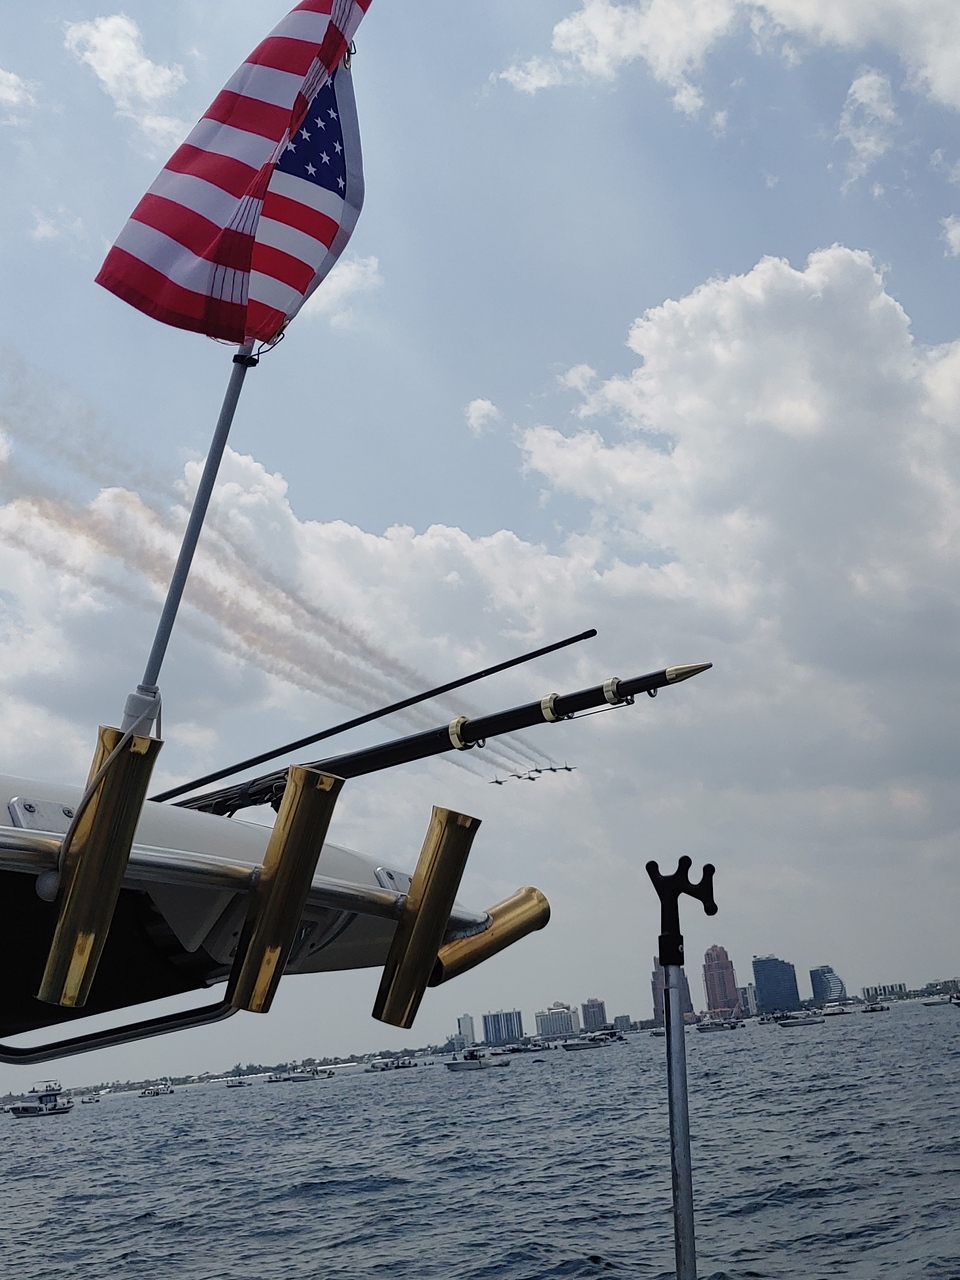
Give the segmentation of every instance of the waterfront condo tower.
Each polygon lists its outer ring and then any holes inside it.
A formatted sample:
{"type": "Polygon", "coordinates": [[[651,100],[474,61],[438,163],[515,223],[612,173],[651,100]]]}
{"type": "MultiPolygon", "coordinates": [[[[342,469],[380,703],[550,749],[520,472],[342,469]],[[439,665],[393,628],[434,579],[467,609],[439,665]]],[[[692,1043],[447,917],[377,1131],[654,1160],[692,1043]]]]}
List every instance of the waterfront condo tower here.
{"type": "Polygon", "coordinates": [[[704,958],[703,979],[708,1011],[733,1011],[740,1005],[734,967],[725,949],[717,944],[707,948],[704,958]]]}
{"type": "Polygon", "coordinates": [[[581,1030],[577,1010],[566,1004],[557,1001],[546,1010],[538,1011],[535,1015],[537,1034],[541,1039],[549,1039],[579,1035],[581,1030]]]}
{"type": "Polygon", "coordinates": [[[778,1011],[792,1011],[800,1009],[800,1001],[794,965],[770,955],[763,957],[752,957],[758,1009],[759,1013],[768,1013],[778,1011]]]}
{"type": "Polygon", "coordinates": [[[483,1014],[484,1041],[489,1045],[500,1045],[519,1042],[523,1039],[522,1013],[518,1010],[508,1011],[500,1011],[483,1014]]]}
{"type": "Polygon", "coordinates": [[[592,996],[581,1006],[583,1018],[583,1027],[586,1032],[601,1030],[607,1025],[605,1002],[592,996]]]}
{"type": "Polygon", "coordinates": [[[810,971],[810,977],[814,1004],[822,1005],[828,1002],[843,1002],[847,1000],[847,992],[843,981],[830,966],[824,965],[810,971]]]}
{"type": "Polygon", "coordinates": [[[476,1041],[473,1017],[468,1014],[462,1014],[458,1019],[458,1035],[463,1039],[465,1048],[474,1045],[476,1041]]]}

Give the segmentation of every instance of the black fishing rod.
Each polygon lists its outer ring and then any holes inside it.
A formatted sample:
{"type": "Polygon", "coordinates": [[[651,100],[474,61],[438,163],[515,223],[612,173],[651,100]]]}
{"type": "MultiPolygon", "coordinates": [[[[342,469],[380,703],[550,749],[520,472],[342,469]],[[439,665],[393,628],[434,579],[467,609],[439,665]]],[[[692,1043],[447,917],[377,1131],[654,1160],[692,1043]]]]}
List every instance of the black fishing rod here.
{"type": "MultiPolygon", "coordinates": [[[[659,689],[688,679],[713,666],[708,662],[671,667],[627,680],[613,678],[600,685],[566,695],[552,694],[540,700],[507,710],[471,719],[462,716],[434,729],[350,753],[312,763],[309,767],[344,778],[351,778],[407,764],[455,749],[464,750],[483,745],[490,738],[520,731],[538,724],[567,720],[587,711],[631,704],[637,695],[645,692],[653,698],[659,689]]],[[[286,768],[237,785],[178,802],[179,806],[219,815],[230,815],[244,808],[265,804],[278,805],[286,784],[286,768]]]]}
{"type": "Polygon", "coordinates": [[[329,738],[465,686],[503,671],[597,636],[596,628],[591,629],[511,659],[368,713],[213,772],[148,798],[156,802],[167,801],[203,786],[289,753],[329,738]]]}

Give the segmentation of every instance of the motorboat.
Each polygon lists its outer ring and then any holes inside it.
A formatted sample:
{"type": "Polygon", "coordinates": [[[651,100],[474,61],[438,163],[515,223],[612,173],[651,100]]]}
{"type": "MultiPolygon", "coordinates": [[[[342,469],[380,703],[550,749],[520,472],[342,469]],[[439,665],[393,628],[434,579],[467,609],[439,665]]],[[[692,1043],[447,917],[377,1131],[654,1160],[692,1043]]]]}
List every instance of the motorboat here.
{"type": "Polygon", "coordinates": [[[947,1006],[954,1003],[952,994],[940,994],[935,996],[923,999],[921,1002],[924,1007],[934,1007],[947,1006]]]}
{"type": "Polygon", "coordinates": [[[175,1091],[168,1080],[162,1080],[154,1084],[146,1087],[138,1094],[142,1098],[151,1098],[161,1096],[172,1095],[175,1091]]]}
{"type": "Polygon", "coordinates": [[[447,1069],[453,1071],[473,1071],[498,1067],[508,1066],[512,1059],[508,1056],[488,1057],[485,1053],[477,1049],[469,1049],[464,1051],[462,1058],[455,1057],[444,1064],[447,1069]]]}
{"type": "Polygon", "coordinates": [[[625,1043],[625,1038],[622,1033],[614,1031],[596,1031],[576,1039],[564,1041],[561,1047],[567,1051],[577,1051],[595,1049],[617,1043],[625,1043]]]}
{"type": "Polygon", "coordinates": [[[98,1104],[101,1100],[101,1096],[98,1092],[92,1094],[84,1095],[80,1100],[82,1105],[98,1104]]]}
{"type": "Polygon", "coordinates": [[[651,1029],[649,1034],[653,1037],[661,1038],[665,1038],[666,1034],[666,1030],[665,1027],[656,1027],[651,1029]]]}
{"type": "Polygon", "coordinates": [[[59,1080],[44,1080],[33,1085],[27,1094],[18,1101],[11,1104],[8,1109],[10,1114],[18,1118],[32,1118],[68,1114],[75,1104],[71,1097],[65,1095],[59,1080]]]}
{"type": "Polygon", "coordinates": [[[853,1012],[839,1002],[832,1001],[825,1003],[821,1011],[824,1017],[842,1016],[853,1012]]]}
{"type": "Polygon", "coordinates": [[[705,1018],[696,1024],[696,1031],[705,1033],[734,1030],[743,1027],[745,1024],[742,1020],[734,1018],[718,1018],[705,1018]]]}
{"type": "Polygon", "coordinates": [[[380,1058],[372,1060],[364,1069],[365,1072],[380,1073],[419,1067],[419,1062],[409,1057],[401,1057],[399,1058],[380,1058]]]}
{"type": "Polygon", "coordinates": [[[868,1013],[884,1012],[889,1011],[890,1006],[878,1001],[865,1003],[862,1007],[861,1012],[868,1013]]]}
{"type": "Polygon", "coordinates": [[[228,1088],[235,1088],[250,1087],[252,1082],[239,1075],[228,1078],[226,1084],[228,1088]]]}
{"type": "Polygon", "coordinates": [[[815,1025],[823,1023],[825,1019],[822,1013],[808,1012],[796,1013],[783,1017],[778,1020],[780,1026],[785,1028],[815,1025]]]}

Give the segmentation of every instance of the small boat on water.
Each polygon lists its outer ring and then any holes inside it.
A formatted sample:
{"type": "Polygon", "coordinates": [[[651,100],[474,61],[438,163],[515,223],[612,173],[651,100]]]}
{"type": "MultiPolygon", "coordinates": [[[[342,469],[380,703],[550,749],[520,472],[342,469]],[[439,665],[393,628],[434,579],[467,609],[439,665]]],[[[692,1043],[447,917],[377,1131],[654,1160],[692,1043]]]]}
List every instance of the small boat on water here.
{"type": "Polygon", "coordinates": [[[401,1057],[399,1058],[380,1058],[372,1060],[364,1070],[368,1072],[378,1073],[419,1067],[417,1061],[409,1057],[401,1057]]]}
{"type": "Polygon", "coordinates": [[[824,1015],[812,1012],[807,1013],[800,1013],[794,1014],[778,1019],[780,1027],[786,1028],[815,1025],[824,1023],[825,1020],[824,1015]]]}
{"type": "Polygon", "coordinates": [[[101,1095],[97,1092],[92,1094],[84,1095],[80,1100],[82,1105],[88,1105],[100,1103],[101,1099],[101,1095]]]}
{"type": "Polygon", "coordinates": [[[172,1095],[175,1091],[168,1080],[161,1080],[155,1084],[145,1087],[139,1095],[142,1098],[151,1098],[161,1096],[172,1095]]]}
{"type": "Polygon", "coordinates": [[[886,1012],[890,1010],[890,1006],[874,1000],[863,1005],[861,1012],[866,1013],[886,1012]]]}
{"type": "Polygon", "coordinates": [[[622,1033],[614,1031],[596,1031],[576,1039],[564,1041],[561,1047],[567,1051],[578,1051],[603,1047],[617,1043],[625,1043],[625,1037],[622,1033]]]}
{"type": "Polygon", "coordinates": [[[252,1082],[239,1075],[228,1078],[226,1084],[227,1088],[235,1088],[250,1087],[252,1082]]]}
{"type": "Polygon", "coordinates": [[[652,1037],[665,1038],[666,1034],[666,1030],[665,1027],[654,1027],[649,1033],[652,1037]]]}
{"type": "Polygon", "coordinates": [[[955,1003],[952,995],[948,994],[939,994],[922,1000],[921,1002],[924,1007],[935,1007],[946,1006],[955,1003]]]}
{"type": "Polygon", "coordinates": [[[481,1051],[477,1049],[469,1049],[464,1051],[462,1058],[455,1057],[444,1064],[447,1069],[453,1071],[473,1071],[508,1066],[512,1059],[508,1056],[499,1056],[495,1058],[489,1058],[481,1051]]]}
{"type": "Polygon", "coordinates": [[[67,1114],[72,1110],[74,1103],[72,1098],[63,1095],[63,1088],[58,1080],[46,1080],[37,1083],[31,1087],[28,1094],[9,1106],[8,1112],[18,1118],[33,1118],[67,1114]]]}
{"type": "Polygon", "coordinates": [[[696,1024],[696,1031],[704,1033],[733,1030],[746,1026],[743,1020],[731,1018],[705,1018],[696,1024]]]}
{"type": "Polygon", "coordinates": [[[850,1014],[852,1011],[838,1002],[826,1002],[821,1011],[824,1017],[839,1016],[850,1014]]]}

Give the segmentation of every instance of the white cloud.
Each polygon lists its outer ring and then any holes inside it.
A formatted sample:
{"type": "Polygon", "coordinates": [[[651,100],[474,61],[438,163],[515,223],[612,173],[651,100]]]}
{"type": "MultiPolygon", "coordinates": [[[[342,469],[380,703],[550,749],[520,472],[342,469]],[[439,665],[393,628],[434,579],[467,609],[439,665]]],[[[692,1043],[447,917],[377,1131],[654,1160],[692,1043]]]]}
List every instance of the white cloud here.
{"type": "Polygon", "coordinates": [[[13,107],[30,105],[33,101],[33,87],[25,80],[16,73],[0,69],[0,107],[13,107]]]}
{"type": "Polygon", "coordinates": [[[943,239],[947,245],[946,253],[950,256],[960,256],[960,218],[956,215],[951,215],[941,220],[943,231],[943,239]]]}
{"type": "Polygon", "coordinates": [[[499,78],[504,79],[519,91],[534,94],[542,89],[562,84],[566,78],[562,67],[555,61],[535,57],[520,65],[511,67],[501,73],[499,78]]]}
{"type": "Polygon", "coordinates": [[[489,428],[491,424],[502,419],[502,415],[498,408],[488,399],[475,399],[466,406],[464,413],[468,427],[473,434],[479,437],[489,428]]]}
{"type": "Polygon", "coordinates": [[[729,30],[736,12],[736,0],[650,0],[643,4],[621,4],[606,0],[583,0],[581,9],[555,26],[552,39],[553,60],[536,59],[502,73],[504,78],[515,87],[532,93],[582,74],[611,81],[623,65],[641,58],[646,62],[657,79],[672,87],[677,108],[688,114],[696,114],[703,105],[702,96],[690,79],[715,41],[729,30]]]}
{"type": "Polygon", "coordinates": [[[863,177],[891,146],[897,119],[890,79],[875,69],[864,68],[852,83],[846,97],[836,138],[849,144],[853,153],[848,163],[849,183],[863,177]]]}
{"type": "Polygon", "coordinates": [[[308,317],[326,316],[334,327],[348,328],[355,322],[355,316],[350,304],[358,295],[380,289],[384,281],[379,269],[379,261],[374,255],[362,258],[352,257],[341,258],[302,308],[301,315],[308,317]]]}
{"type": "Polygon", "coordinates": [[[677,107],[691,115],[702,106],[702,96],[694,78],[711,49],[743,20],[757,35],[794,37],[781,45],[781,52],[795,62],[802,56],[796,37],[817,45],[856,49],[880,46],[902,59],[913,89],[940,104],[960,109],[960,7],[951,0],[625,0],[582,0],[579,9],[553,27],[551,61],[537,59],[503,73],[505,80],[530,92],[582,75],[610,80],[623,65],[639,59],[645,61],[655,77],[672,88],[677,107]]]}
{"type": "Polygon", "coordinates": [[[72,214],[63,206],[58,206],[54,212],[34,212],[34,224],[29,234],[32,240],[39,242],[61,240],[77,241],[83,237],[84,229],[82,218],[72,214]]]}
{"type": "Polygon", "coordinates": [[[148,140],[158,148],[166,148],[181,140],[188,128],[183,121],[155,110],[160,103],[177,92],[186,81],[182,67],[157,64],[147,57],[143,49],[141,32],[136,22],[122,13],[83,22],[68,23],[65,29],[65,46],[77,58],[92,69],[104,90],[113,101],[120,115],[135,121],[148,140]]]}

